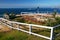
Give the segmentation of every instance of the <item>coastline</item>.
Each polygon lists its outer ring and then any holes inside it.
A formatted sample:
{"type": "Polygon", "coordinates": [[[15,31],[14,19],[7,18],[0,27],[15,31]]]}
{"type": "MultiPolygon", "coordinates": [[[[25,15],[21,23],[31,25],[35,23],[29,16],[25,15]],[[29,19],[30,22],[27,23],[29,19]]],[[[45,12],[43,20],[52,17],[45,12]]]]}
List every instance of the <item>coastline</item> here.
{"type": "MultiPolygon", "coordinates": [[[[31,16],[39,15],[46,16],[52,16],[52,12],[51,14],[47,13],[34,13],[36,14],[32,13],[28,13],[30,14],[18,14],[15,16],[22,16],[26,15],[31,16]]],[[[60,14],[57,13],[56,16],[60,17],[60,14]]]]}

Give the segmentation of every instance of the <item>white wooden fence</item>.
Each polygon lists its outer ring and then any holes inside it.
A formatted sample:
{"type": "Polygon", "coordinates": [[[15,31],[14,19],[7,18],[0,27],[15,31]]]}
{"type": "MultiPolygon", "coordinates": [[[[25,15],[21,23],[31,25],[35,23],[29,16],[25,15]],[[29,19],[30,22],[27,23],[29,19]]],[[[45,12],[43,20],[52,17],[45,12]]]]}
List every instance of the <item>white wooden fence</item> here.
{"type": "MultiPolygon", "coordinates": [[[[27,33],[31,34],[44,38],[51,40],[54,40],[54,28],[56,28],[60,26],[60,25],[59,25],[52,27],[45,26],[39,25],[30,24],[17,22],[6,20],[8,19],[0,18],[0,23],[4,23],[3,24],[8,26],[9,27],[13,29],[16,29],[27,33]],[[48,37],[35,33],[32,32],[32,26],[37,26],[35,27],[43,28],[50,29],[50,37],[48,37]],[[12,27],[12,23],[13,25],[14,23],[24,25],[28,25],[29,27],[29,31],[24,30],[18,27],[16,28],[12,27]]],[[[59,32],[59,34],[60,34],[60,33],[59,32]]],[[[58,34],[57,33],[57,35],[58,35],[58,34]]]]}

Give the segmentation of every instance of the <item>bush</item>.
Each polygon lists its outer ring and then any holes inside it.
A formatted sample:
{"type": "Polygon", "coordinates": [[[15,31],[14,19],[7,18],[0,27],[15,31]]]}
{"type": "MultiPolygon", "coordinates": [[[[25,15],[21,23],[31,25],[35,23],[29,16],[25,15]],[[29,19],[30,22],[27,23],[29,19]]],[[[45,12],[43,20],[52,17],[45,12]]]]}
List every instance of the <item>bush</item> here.
{"type": "Polygon", "coordinates": [[[56,20],[59,25],[60,23],[60,17],[56,17],[55,20],[56,20]]]}
{"type": "Polygon", "coordinates": [[[13,12],[9,14],[9,19],[13,19],[17,17],[16,16],[13,12]]]}

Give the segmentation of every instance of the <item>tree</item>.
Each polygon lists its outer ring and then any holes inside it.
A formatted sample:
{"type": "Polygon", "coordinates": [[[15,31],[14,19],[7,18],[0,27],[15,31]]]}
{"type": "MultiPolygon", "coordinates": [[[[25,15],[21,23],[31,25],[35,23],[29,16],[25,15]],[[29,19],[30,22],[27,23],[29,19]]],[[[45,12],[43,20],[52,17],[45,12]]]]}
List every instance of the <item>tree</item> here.
{"type": "Polygon", "coordinates": [[[10,19],[12,19],[16,18],[16,16],[12,11],[9,16],[10,16],[10,19]]]}

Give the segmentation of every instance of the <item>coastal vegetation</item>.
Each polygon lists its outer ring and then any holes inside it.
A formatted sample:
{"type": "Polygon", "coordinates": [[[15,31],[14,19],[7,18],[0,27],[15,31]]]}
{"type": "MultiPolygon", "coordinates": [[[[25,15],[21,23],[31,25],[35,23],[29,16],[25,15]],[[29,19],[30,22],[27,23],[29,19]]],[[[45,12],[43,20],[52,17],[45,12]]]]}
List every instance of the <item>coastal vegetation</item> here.
{"type": "Polygon", "coordinates": [[[22,22],[22,23],[35,24],[48,26],[54,26],[60,24],[60,17],[56,17],[57,12],[55,10],[54,13],[50,14],[52,15],[52,18],[47,17],[47,19],[46,17],[47,21],[45,20],[44,22],[38,21],[33,18],[30,18],[28,15],[27,17],[21,16],[15,16],[17,15],[12,12],[10,13],[4,13],[8,16],[6,18],[4,14],[4,18],[8,19],[12,21],[22,22]]]}
{"type": "MultiPolygon", "coordinates": [[[[15,39],[21,40],[47,40],[42,38],[40,39],[40,36],[39,38],[31,35],[29,35],[23,32],[15,30],[14,30],[11,32],[12,31],[5,33],[10,36],[3,38],[3,35],[1,35],[1,40],[3,39],[4,40],[17,40],[15,39]],[[13,36],[13,34],[14,34],[14,35],[13,36]],[[24,38],[25,39],[23,39],[23,38],[24,38]]],[[[48,20],[44,22],[47,22],[41,25],[51,26],[54,26],[60,24],[60,17],[56,17],[56,13],[55,11],[53,15],[52,13],[53,19],[49,18],[47,18],[48,20]]],[[[34,21],[31,22],[30,20],[28,21],[25,20],[24,17],[20,16],[18,18],[15,14],[11,13],[12,14],[9,14],[9,20],[14,21],[25,23],[36,24],[38,24],[33,22],[34,21]],[[14,18],[10,18],[12,16],[14,18]]],[[[41,29],[33,27],[32,32],[40,34],[46,36],[50,37],[50,31],[51,30],[47,29],[39,28],[41,29]]],[[[60,31],[60,27],[58,28],[56,28],[55,32],[54,30],[55,34],[58,34],[60,31]],[[57,29],[58,29],[58,30],[57,31],[57,29]]],[[[23,28],[21,29],[28,30],[27,26],[26,28],[24,24],[24,28],[22,25],[23,28]]],[[[56,40],[60,40],[60,37],[59,39],[60,35],[59,37],[56,38],[56,40]]],[[[41,21],[41,23],[42,23],[42,22],[41,21]]],[[[39,23],[39,25],[40,25],[40,24],[39,23]]],[[[15,27],[15,26],[14,25],[14,27],[15,27]]]]}
{"type": "MultiPolygon", "coordinates": [[[[0,32],[0,40],[48,40],[46,39],[42,38],[32,35],[30,35],[26,33],[16,30],[12,30],[8,32],[0,32]]],[[[56,40],[60,40],[60,36],[59,36],[54,39],[56,40]]],[[[48,33],[43,33],[46,34],[48,33]]]]}
{"type": "Polygon", "coordinates": [[[13,31],[5,32],[0,32],[0,40],[46,40],[46,39],[35,36],[34,35],[30,35],[26,33],[16,30],[11,30],[13,31]]]}
{"type": "Polygon", "coordinates": [[[55,11],[52,15],[53,19],[49,18],[48,19],[45,24],[45,25],[50,26],[55,26],[60,24],[60,17],[56,17],[57,12],[55,11]]]}
{"type": "Polygon", "coordinates": [[[15,12],[11,12],[9,16],[9,20],[10,18],[11,20],[17,17],[16,16],[14,13],[15,12]]]}
{"type": "Polygon", "coordinates": [[[4,17],[5,19],[12,20],[17,17],[16,16],[14,13],[15,12],[11,12],[10,14],[6,12],[6,14],[5,12],[3,17],[4,17]]]}

